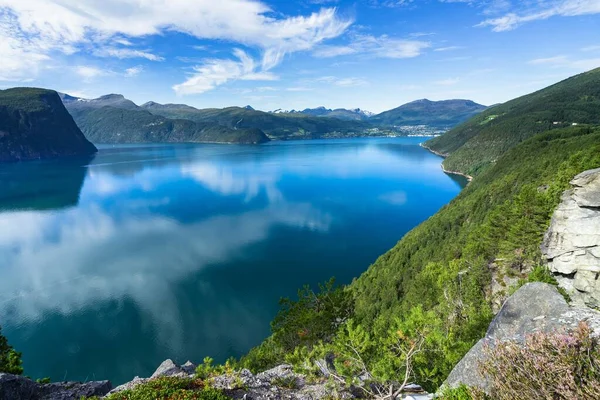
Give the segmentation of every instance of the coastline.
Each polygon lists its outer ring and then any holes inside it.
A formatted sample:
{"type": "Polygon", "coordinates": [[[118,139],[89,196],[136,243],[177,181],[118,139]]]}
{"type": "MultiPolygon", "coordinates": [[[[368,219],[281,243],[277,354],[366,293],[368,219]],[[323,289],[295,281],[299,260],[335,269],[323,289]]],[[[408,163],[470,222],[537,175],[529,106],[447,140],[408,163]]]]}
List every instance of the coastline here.
{"type": "MultiPolygon", "coordinates": [[[[457,175],[465,177],[468,181],[470,183],[473,179],[473,177],[467,174],[457,171],[448,170],[444,167],[443,162],[440,165],[443,172],[448,174],[457,175]]],[[[448,155],[431,149],[423,143],[419,143],[420,147],[424,148],[432,153],[441,157],[446,158],[448,155]]]]}

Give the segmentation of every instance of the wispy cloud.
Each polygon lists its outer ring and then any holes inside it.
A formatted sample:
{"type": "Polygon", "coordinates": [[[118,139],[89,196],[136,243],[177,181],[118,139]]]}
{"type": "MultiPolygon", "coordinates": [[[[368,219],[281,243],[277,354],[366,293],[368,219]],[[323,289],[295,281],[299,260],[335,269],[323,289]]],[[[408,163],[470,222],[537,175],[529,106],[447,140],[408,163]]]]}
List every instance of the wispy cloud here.
{"type": "Polygon", "coordinates": [[[485,20],[477,25],[480,27],[491,27],[493,31],[500,32],[513,30],[526,23],[539,20],[543,20],[558,16],[569,17],[575,16],[596,14],[600,13],[600,0],[545,0],[536,2],[532,5],[528,2],[523,2],[524,5],[502,16],[485,20]]]}
{"type": "Polygon", "coordinates": [[[130,77],[134,77],[138,75],[142,72],[144,68],[141,66],[135,66],[137,67],[132,67],[125,70],[125,76],[130,77]]]}
{"type": "Polygon", "coordinates": [[[385,35],[377,36],[367,35],[355,35],[349,44],[342,46],[321,46],[315,50],[313,54],[318,57],[334,57],[343,55],[360,54],[373,57],[382,58],[392,58],[396,59],[417,57],[426,49],[432,46],[430,42],[419,40],[395,38],[385,35]]]}
{"type": "Polygon", "coordinates": [[[246,52],[240,49],[235,49],[234,54],[237,59],[214,59],[208,60],[203,64],[195,67],[193,72],[185,82],[172,86],[176,93],[182,95],[203,93],[210,90],[231,80],[244,80],[267,81],[278,80],[277,76],[267,71],[261,71],[257,70],[258,66],[255,60],[249,56],[246,52]]]}
{"type": "Polygon", "coordinates": [[[442,52],[458,50],[465,48],[462,46],[448,46],[444,47],[439,47],[434,49],[434,51],[438,52],[442,52]]]}
{"type": "Polygon", "coordinates": [[[439,80],[434,82],[434,84],[442,86],[450,86],[455,85],[460,82],[460,79],[458,78],[447,78],[449,79],[439,80]]]}
{"type": "MultiPolygon", "coordinates": [[[[30,75],[35,74],[35,69],[30,67],[50,58],[53,53],[73,54],[91,48],[96,56],[123,58],[142,58],[152,61],[160,61],[164,58],[146,49],[134,49],[132,39],[159,34],[169,31],[179,32],[201,39],[220,39],[255,48],[260,52],[259,67],[251,73],[229,74],[236,79],[272,79],[273,75],[267,72],[281,63],[287,54],[310,50],[325,40],[339,36],[353,23],[352,19],[339,17],[336,8],[325,8],[306,16],[276,17],[268,5],[256,0],[202,1],[182,0],[175,1],[165,0],[146,1],[132,0],[120,0],[117,8],[113,2],[101,2],[94,0],[81,0],[68,6],[61,0],[0,0],[0,66],[3,75],[9,76],[25,70],[30,75]],[[115,43],[125,47],[116,47],[115,43]]],[[[189,88],[184,92],[197,93],[224,83],[230,79],[225,73],[212,80],[212,84],[203,83],[195,89],[191,89],[189,79],[176,87],[189,88]]],[[[215,76],[215,69],[219,69],[215,60],[206,60],[196,67],[196,77],[205,72],[215,76]]],[[[231,60],[221,60],[221,64],[227,64],[231,60]]],[[[208,82],[208,78],[198,80],[208,82]]]]}
{"type": "Polygon", "coordinates": [[[151,53],[151,52],[133,49],[127,48],[119,48],[110,47],[106,48],[102,48],[95,50],[93,54],[100,57],[112,57],[120,59],[137,58],[143,58],[152,61],[164,61],[164,57],[159,56],[151,53]]]}
{"type": "Polygon", "coordinates": [[[317,82],[322,82],[331,84],[340,87],[350,87],[367,85],[368,83],[367,81],[361,78],[354,77],[342,78],[331,76],[327,76],[316,79],[317,82]]]}
{"type": "Polygon", "coordinates": [[[557,68],[563,68],[575,70],[580,71],[585,71],[596,68],[600,66],[600,58],[574,59],[565,55],[560,55],[551,57],[534,59],[527,62],[530,65],[543,65],[552,67],[557,68]]]}
{"type": "Polygon", "coordinates": [[[91,80],[100,77],[110,75],[113,73],[109,70],[102,69],[92,66],[81,65],[74,67],[75,73],[86,80],[91,80]]]}

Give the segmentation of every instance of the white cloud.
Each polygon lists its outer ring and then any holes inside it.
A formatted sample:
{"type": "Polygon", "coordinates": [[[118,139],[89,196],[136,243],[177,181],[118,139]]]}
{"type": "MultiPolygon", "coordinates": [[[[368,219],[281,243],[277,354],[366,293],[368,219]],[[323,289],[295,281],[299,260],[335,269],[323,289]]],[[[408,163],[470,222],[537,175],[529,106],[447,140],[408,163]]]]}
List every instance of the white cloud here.
{"type": "Polygon", "coordinates": [[[517,10],[506,14],[500,17],[487,19],[476,26],[483,27],[491,27],[493,31],[498,32],[513,30],[525,23],[539,20],[543,20],[557,16],[573,16],[588,15],[600,13],[600,0],[551,0],[537,2],[535,7],[531,7],[521,10],[517,10]]]}
{"type": "Polygon", "coordinates": [[[529,61],[528,64],[533,65],[543,65],[552,67],[557,68],[562,68],[571,69],[580,72],[582,72],[597,68],[600,66],[600,58],[584,59],[573,59],[564,55],[554,56],[554,57],[534,59],[529,61]]]}
{"type": "Polygon", "coordinates": [[[354,77],[342,78],[331,76],[327,76],[316,79],[317,82],[323,82],[331,84],[340,87],[350,87],[367,85],[369,83],[363,79],[354,77]]]}
{"type": "Polygon", "coordinates": [[[204,64],[194,67],[194,73],[184,82],[173,87],[176,93],[182,95],[203,93],[234,79],[245,80],[270,81],[279,79],[275,75],[267,71],[257,71],[258,67],[254,59],[241,49],[234,49],[234,55],[238,58],[237,60],[225,59],[213,59],[207,60],[204,64]]]}
{"type": "Polygon", "coordinates": [[[419,40],[395,38],[384,35],[378,37],[370,35],[356,35],[348,45],[342,46],[322,46],[316,49],[313,54],[318,57],[334,57],[342,55],[359,54],[380,58],[392,58],[396,59],[417,57],[426,49],[432,46],[429,42],[419,40]]]}
{"type": "Polygon", "coordinates": [[[435,48],[434,51],[439,52],[451,51],[456,50],[463,49],[463,47],[461,46],[446,46],[448,47],[443,47],[435,48]]]}
{"type": "MultiPolygon", "coordinates": [[[[111,44],[118,43],[124,46],[132,46],[130,39],[172,31],[179,32],[203,39],[222,39],[258,48],[261,54],[260,69],[254,79],[274,78],[266,72],[279,64],[288,53],[309,50],[323,41],[341,35],[351,23],[351,19],[339,17],[335,8],[324,9],[307,16],[276,18],[267,4],[253,0],[232,0],[224,1],[202,0],[131,0],[109,1],[81,0],[68,4],[62,0],[0,0],[0,62],[7,67],[2,74],[13,73],[47,58],[54,52],[72,54],[86,48],[96,49],[96,54],[124,58],[140,57],[159,62],[161,57],[144,50],[105,47],[111,44]]],[[[220,73],[220,79],[211,79],[212,83],[203,87],[213,87],[226,81],[230,78],[220,73]]],[[[196,67],[198,77],[204,71],[214,76],[213,68],[205,68],[206,63],[196,67]]],[[[188,81],[177,86],[190,86],[188,81]]],[[[251,79],[251,74],[246,72],[245,77],[251,79]]],[[[202,92],[197,89],[189,92],[196,93],[202,92]]]]}
{"type": "Polygon", "coordinates": [[[600,45],[591,45],[593,46],[588,46],[581,49],[581,51],[588,52],[593,52],[600,51],[600,45]]]}
{"type": "Polygon", "coordinates": [[[80,76],[85,79],[89,80],[103,76],[106,76],[112,74],[110,71],[101,69],[96,67],[83,65],[74,67],[74,71],[80,76]]]}
{"type": "Polygon", "coordinates": [[[132,49],[126,48],[120,48],[108,47],[110,48],[105,48],[94,51],[94,55],[101,57],[112,57],[121,59],[132,58],[144,58],[151,61],[164,61],[164,58],[151,53],[146,51],[132,49]]]}
{"type": "Polygon", "coordinates": [[[143,71],[143,67],[141,66],[135,66],[137,67],[132,67],[125,70],[125,76],[128,77],[133,77],[138,75],[143,71]]]}
{"type": "Polygon", "coordinates": [[[458,78],[447,78],[449,79],[439,80],[434,82],[434,84],[442,86],[450,86],[455,85],[460,82],[460,79],[458,78]]]}
{"type": "Polygon", "coordinates": [[[286,88],[286,91],[295,92],[304,92],[313,91],[314,89],[309,87],[295,86],[297,87],[292,87],[286,88]]]}

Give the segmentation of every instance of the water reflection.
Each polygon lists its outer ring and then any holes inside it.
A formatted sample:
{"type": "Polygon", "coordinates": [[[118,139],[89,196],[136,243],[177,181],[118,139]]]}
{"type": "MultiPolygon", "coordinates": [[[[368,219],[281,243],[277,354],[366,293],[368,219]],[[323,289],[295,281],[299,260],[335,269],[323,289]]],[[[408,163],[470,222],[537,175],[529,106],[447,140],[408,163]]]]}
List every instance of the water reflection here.
{"type": "Polygon", "coordinates": [[[48,162],[35,162],[8,164],[0,166],[0,212],[18,209],[22,210],[33,209],[31,210],[59,209],[73,206],[77,204],[86,173],[86,167],[93,158],[73,158],[48,168],[48,162]],[[60,191],[55,190],[57,185],[61,187],[60,191]],[[34,179],[34,184],[29,180],[34,179]]]}
{"type": "Polygon", "coordinates": [[[461,188],[440,171],[438,158],[419,148],[414,140],[396,140],[333,141],[257,146],[126,146],[103,149],[86,167],[70,162],[44,163],[42,172],[27,164],[0,168],[2,190],[0,224],[0,323],[11,341],[24,355],[26,372],[34,377],[85,379],[91,375],[119,383],[132,376],[149,374],[163,358],[199,360],[207,354],[220,360],[241,355],[265,337],[279,297],[292,295],[304,283],[314,284],[334,275],[346,283],[405,233],[452,198],[461,188]]]}

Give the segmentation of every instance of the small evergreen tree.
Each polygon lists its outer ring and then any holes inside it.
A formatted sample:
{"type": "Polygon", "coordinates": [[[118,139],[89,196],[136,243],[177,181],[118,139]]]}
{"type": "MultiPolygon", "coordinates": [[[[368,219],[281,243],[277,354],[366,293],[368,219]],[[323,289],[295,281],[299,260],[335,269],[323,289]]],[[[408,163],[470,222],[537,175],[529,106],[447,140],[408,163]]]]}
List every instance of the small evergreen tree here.
{"type": "Polygon", "coordinates": [[[19,375],[23,373],[21,354],[13,349],[13,347],[9,345],[7,340],[1,333],[1,327],[0,329],[0,373],[7,373],[19,375]]]}

